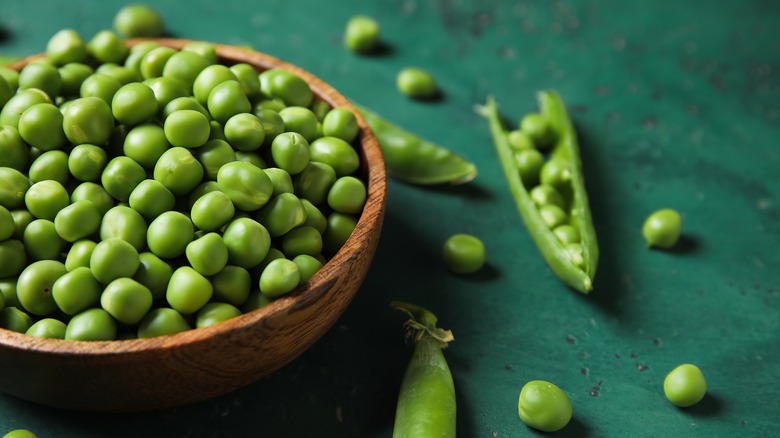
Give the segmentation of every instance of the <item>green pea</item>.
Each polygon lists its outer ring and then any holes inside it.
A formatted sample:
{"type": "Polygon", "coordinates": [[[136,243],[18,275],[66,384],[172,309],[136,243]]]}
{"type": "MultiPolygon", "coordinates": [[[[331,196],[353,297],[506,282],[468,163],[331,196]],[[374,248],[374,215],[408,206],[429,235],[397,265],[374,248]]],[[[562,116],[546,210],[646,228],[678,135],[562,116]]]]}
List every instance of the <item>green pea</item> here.
{"type": "Polygon", "coordinates": [[[553,229],[553,232],[558,239],[565,245],[575,243],[579,243],[581,239],[579,231],[577,228],[569,224],[564,224],[558,226],[553,229]]]}
{"type": "Polygon", "coordinates": [[[62,29],[55,33],[49,40],[46,47],[46,57],[52,61],[55,65],[62,66],[71,63],[83,62],[86,58],[87,52],[87,48],[86,43],[78,32],[72,29],[62,29]]]}
{"type": "Polygon", "coordinates": [[[146,240],[147,228],[146,223],[140,213],[133,209],[124,205],[118,205],[109,209],[103,216],[99,232],[100,238],[104,240],[109,239],[120,239],[126,241],[139,251],[146,246],[146,240]]]}
{"type": "Polygon", "coordinates": [[[116,322],[107,311],[101,308],[90,308],[74,316],[67,324],[65,336],[65,340],[92,341],[106,341],[115,339],[117,332],[116,322]]]}
{"type": "Polygon", "coordinates": [[[228,224],[223,233],[223,240],[228,249],[228,264],[238,266],[247,269],[257,266],[267,256],[271,243],[271,237],[267,229],[259,223],[249,218],[237,218],[228,224]]]}
{"type": "Polygon", "coordinates": [[[171,56],[166,62],[163,68],[162,76],[175,79],[185,84],[188,88],[192,87],[195,80],[202,70],[209,66],[209,61],[201,55],[193,51],[181,50],[171,56]]]}
{"type": "Polygon", "coordinates": [[[19,71],[6,67],[0,66],[0,76],[5,80],[8,85],[10,89],[14,90],[18,88],[18,81],[19,71]]]}
{"type": "Polygon", "coordinates": [[[114,206],[115,201],[101,185],[91,182],[85,182],[78,185],[71,193],[71,202],[76,202],[80,200],[87,200],[93,203],[98,209],[103,216],[114,206]]]}
{"type": "Polygon", "coordinates": [[[242,313],[248,313],[258,309],[268,304],[272,301],[272,298],[265,295],[256,289],[251,292],[245,302],[241,307],[242,313]]]}
{"type": "Polygon", "coordinates": [[[68,242],[73,242],[91,235],[97,232],[100,228],[102,216],[96,206],[91,202],[83,200],[71,204],[59,211],[54,219],[54,224],[58,235],[68,242]]]}
{"type": "Polygon", "coordinates": [[[316,117],[319,123],[322,124],[326,116],[332,109],[330,105],[326,102],[318,99],[314,99],[310,104],[309,108],[316,117]]]}
{"type": "Polygon", "coordinates": [[[149,6],[142,4],[129,4],[121,8],[116,14],[113,20],[113,27],[117,33],[127,38],[148,37],[159,37],[164,34],[165,28],[163,17],[149,6]]]}
{"type": "Polygon", "coordinates": [[[545,163],[545,159],[541,152],[535,149],[524,149],[514,154],[514,163],[517,168],[522,181],[525,187],[528,188],[535,186],[539,181],[540,173],[545,163]]]}
{"type": "Polygon", "coordinates": [[[657,248],[668,249],[673,247],[678,241],[682,233],[682,216],[676,210],[670,209],[662,209],[654,212],[645,220],[642,230],[643,235],[649,248],[657,248]]]}
{"type": "Polygon", "coordinates": [[[217,176],[217,182],[221,191],[225,193],[233,202],[237,208],[247,211],[253,211],[257,210],[266,204],[270,199],[273,189],[273,185],[270,179],[263,170],[251,164],[238,161],[225,164],[220,169],[217,176]]]}
{"type": "Polygon", "coordinates": [[[31,182],[35,183],[50,180],[57,182],[62,185],[66,185],[69,179],[70,175],[68,164],[69,157],[68,154],[61,150],[52,150],[41,153],[31,164],[28,173],[31,182]]]}
{"type": "Polygon", "coordinates": [[[107,75],[96,72],[83,80],[79,90],[79,94],[82,98],[91,97],[99,98],[100,99],[110,106],[116,92],[122,87],[122,83],[115,78],[107,75]]]}
{"type": "Polygon", "coordinates": [[[158,77],[154,78],[150,78],[142,81],[153,90],[158,108],[162,111],[169,103],[176,99],[188,96],[188,90],[184,84],[174,79],[163,77],[158,77]]]}
{"type": "Polygon", "coordinates": [[[240,306],[245,303],[251,289],[251,278],[249,272],[244,268],[238,266],[226,265],[222,270],[210,278],[213,289],[213,299],[217,301],[224,302],[236,306],[240,306]]]}
{"type": "Polygon", "coordinates": [[[65,339],[66,324],[58,319],[52,318],[44,318],[32,324],[25,333],[27,335],[41,338],[58,339],[65,339]]]}
{"type": "Polygon", "coordinates": [[[25,194],[25,204],[28,210],[37,218],[42,219],[53,220],[59,211],[64,208],[69,204],[69,197],[66,189],[59,182],[52,180],[45,180],[33,184],[25,194]]]}
{"type": "Polygon", "coordinates": [[[564,246],[573,264],[583,269],[585,268],[585,264],[584,251],[583,247],[581,243],[569,243],[564,246]]]}
{"type": "Polygon", "coordinates": [[[76,62],[72,62],[64,65],[59,68],[59,73],[62,79],[62,85],[60,93],[63,97],[80,97],[80,90],[84,80],[94,74],[94,69],[90,66],[86,64],[76,62]]]}
{"type": "Polygon", "coordinates": [[[161,46],[149,51],[142,59],[140,63],[140,71],[143,78],[147,79],[162,76],[164,66],[167,62],[178,50],[169,47],[161,46]]]}
{"type": "Polygon", "coordinates": [[[242,86],[244,92],[250,100],[255,99],[261,95],[259,77],[258,73],[254,66],[246,63],[238,63],[229,67],[231,72],[233,73],[238,81],[242,86]]]}
{"type": "Polygon", "coordinates": [[[166,300],[172,308],[185,315],[194,314],[212,299],[213,289],[209,280],[189,266],[182,266],[174,271],[168,286],[166,294],[166,300]]]}
{"type": "Polygon", "coordinates": [[[143,41],[136,44],[130,48],[128,56],[125,60],[125,66],[135,71],[140,75],[141,73],[141,63],[144,57],[153,49],[160,47],[159,43],[152,40],[143,41]]]}
{"type": "Polygon", "coordinates": [[[241,315],[242,312],[234,306],[226,303],[213,302],[205,305],[199,310],[196,316],[196,327],[200,328],[210,326],[233,318],[241,315]]]}
{"type": "Polygon", "coordinates": [[[471,274],[481,269],[484,265],[486,261],[486,254],[485,247],[482,241],[475,236],[461,233],[453,235],[445,241],[443,249],[443,259],[447,268],[454,273],[459,274],[471,274]]]}
{"type": "Polygon", "coordinates": [[[91,271],[88,267],[79,267],[65,273],[54,282],[51,290],[51,294],[58,308],[67,315],[74,315],[94,306],[99,303],[103,287],[93,275],[91,271]]]}
{"type": "Polygon", "coordinates": [[[270,98],[278,98],[282,100],[286,106],[293,106],[308,107],[313,99],[313,93],[309,85],[305,80],[293,73],[279,69],[271,69],[260,73],[259,77],[261,90],[264,95],[270,98]]]}
{"type": "Polygon", "coordinates": [[[305,209],[302,203],[298,197],[291,193],[282,193],[272,199],[257,212],[257,219],[268,231],[271,237],[276,237],[281,236],[296,227],[302,225],[305,220],[305,209]]]}
{"type": "Polygon", "coordinates": [[[22,239],[23,233],[26,228],[35,218],[28,210],[24,209],[19,209],[15,210],[11,210],[10,213],[13,219],[14,228],[14,232],[12,237],[15,239],[22,239]]]}
{"type": "Polygon", "coordinates": [[[309,226],[300,226],[291,230],[283,235],[281,243],[282,250],[285,256],[292,259],[300,255],[305,255],[314,256],[318,255],[322,252],[323,242],[321,233],[313,227],[309,226]]]}
{"type": "Polygon", "coordinates": [[[0,327],[14,332],[25,333],[32,326],[33,322],[32,318],[22,310],[15,307],[7,307],[0,309],[0,327]]]}
{"type": "MultiPolygon", "coordinates": [[[[19,304],[16,292],[17,286],[17,280],[19,279],[15,276],[11,277],[0,278],[0,295],[3,295],[4,307],[18,307],[21,305],[19,304]]],[[[22,268],[18,271],[21,272],[22,268]]]]}
{"type": "Polygon", "coordinates": [[[396,80],[398,89],[402,94],[415,99],[429,99],[435,97],[437,90],[437,85],[432,75],[428,72],[418,68],[408,67],[401,70],[398,74],[396,80]]]}
{"type": "Polygon", "coordinates": [[[180,110],[172,113],[165,119],[164,126],[164,132],[169,143],[174,146],[189,148],[196,148],[201,146],[208,141],[211,127],[209,121],[204,115],[197,111],[191,110],[180,110]]]}
{"type": "Polygon", "coordinates": [[[199,161],[194,157],[190,151],[185,148],[176,146],[171,148],[164,152],[154,167],[154,179],[160,182],[176,196],[184,196],[193,190],[203,179],[204,171],[199,161]]]}
{"type": "Polygon", "coordinates": [[[351,144],[358,134],[359,128],[356,117],[353,112],[346,108],[335,108],[327,113],[322,122],[322,129],[325,136],[337,137],[351,144]]]}
{"type": "Polygon", "coordinates": [[[163,153],[171,147],[167,139],[163,128],[154,123],[146,123],[135,126],[129,130],[124,140],[123,147],[124,154],[138,163],[146,169],[152,169],[163,153]]]}
{"type": "Polygon", "coordinates": [[[534,149],[535,147],[532,139],[524,132],[519,129],[510,131],[507,135],[507,138],[509,145],[513,151],[518,152],[529,149],[534,149]]]}
{"type": "Polygon", "coordinates": [[[91,255],[97,243],[88,239],[84,239],[76,241],[72,244],[65,258],[65,267],[69,272],[81,267],[89,267],[91,255]]]}
{"type": "Polygon", "coordinates": [[[50,314],[55,311],[57,307],[52,294],[52,288],[55,282],[61,277],[67,273],[67,271],[63,263],[55,260],[41,260],[32,263],[25,268],[19,276],[17,284],[17,297],[23,308],[32,314],[42,316],[50,314]]]}
{"type": "Polygon", "coordinates": [[[297,265],[292,261],[281,257],[270,262],[262,272],[259,281],[259,290],[265,295],[274,298],[288,293],[297,287],[300,282],[300,272],[297,265]]]}
{"type": "Polygon", "coordinates": [[[18,275],[25,268],[27,261],[27,255],[24,244],[20,240],[12,239],[0,241],[0,278],[4,278],[18,275]]]}
{"type": "Polygon", "coordinates": [[[225,122],[224,129],[224,135],[231,146],[235,149],[245,151],[252,151],[258,149],[262,145],[265,138],[265,132],[261,121],[254,115],[250,113],[240,113],[231,117],[225,122]]]}
{"type": "Polygon", "coordinates": [[[188,96],[183,97],[175,98],[164,107],[162,113],[163,119],[165,119],[172,114],[178,111],[185,110],[189,110],[196,111],[202,114],[211,122],[211,115],[206,108],[197,101],[194,97],[188,96]]]}
{"type": "Polygon", "coordinates": [[[209,94],[207,101],[207,108],[213,119],[223,124],[234,115],[241,113],[246,113],[250,112],[252,107],[240,83],[235,80],[227,80],[216,85],[209,94]]]}
{"type": "Polygon", "coordinates": [[[77,145],[86,143],[98,145],[106,144],[112,133],[114,125],[114,121],[111,109],[107,103],[99,98],[95,97],[83,97],[75,100],[63,110],[63,129],[68,140],[72,143],[77,145]]]}
{"type": "Polygon", "coordinates": [[[572,417],[572,404],[566,393],[557,386],[549,382],[538,380],[534,380],[525,384],[521,390],[519,397],[518,410],[521,420],[530,427],[547,432],[555,432],[566,426],[572,417]]]}
{"type": "Polygon", "coordinates": [[[369,53],[375,50],[379,44],[380,36],[380,27],[377,21],[367,16],[362,15],[358,15],[351,18],[347,23],[344,36],[344,43],[346,47],[354,52],[363,53],[369,53]]]}
{"type": "Polygon", "coordinates": [[[166,293],[167,287],[173,272],[173,268],[169,264],[150,252],[143,252],[139,254],[139,266],[132,278],[139,283],[146,287],[151,292],[154,299],[156,300],[163,297],[166,293]]]}
{"type": "Polygon", "coordinates": [[[682,364],[670,371],[666,377],[663,384],[665,394],[668,400],[678,407],[689,407],[699,402],[704,398],[707,388],[706,380],[702,372],[697,366],[690,364],[682,364]]]}
{"type": "Polygon", "coordinates": [[[526,134],[539,149],[547,149],[555,142],[555,133],[553,128],[545,116],[539,113],[529,113],[520,120],[520,130],[526,134]]]}
{"type": "Polygon", "coordinates": [[[205,276],[210,276],[219,272],[227,265],[228,257],[228,250],[221,236],[216,233],[212,232],[204,235],[188,244],[185,251],[187,259],[193,269],[205,276]]]}
{"type": "Polygon", "coordinates": [[[357,218],[352,215],[336,212],[332,212],[327,217],[327,227],[323,235],[323,252],[328,255],[332,256],[341,248],[348,239],[354,230],[357,224],[357,218]]]}
{"type": "Polygon", "coordinates": [[[74,177],[80,181],[97,181],[100,177],[107,164],[108,160],[107,154],[104,149],[95,145],[87,144],[83,144],[74,147],[68,157],[67,163],[69,171],[74,177]]]}
{"type": "Polygon", "coordinates": [[[215,46],[213,44],[203,41],[192,41],[187,43],[183,46],[181,50],[194,52],[202,57],[210,64],[216,64],[219,60],[215,46]]]}
{"type": "Polygon", "coordinates": [[[123,86],[132,83],[139,83],[143,79],[138,71],[125,66],[114,63],[105,63],[97,67],[95,71],[97,73],[114,78],[123,86]]]}
{"type": "Polygon", "coordinates": [[[0,124],[17,128],[20,117],[25,110],[36,104],[43,103],[52,103],[52,101],[46,93],[38,89],[33,88],[29,89],[21,89],[7,101],[0,111],[0,124]]]}
{"type": "Polygon", "coordinates": [[[322,262],[313,256],[308,254],[299,254],[292,259],[297,266],[300,273],[300,282],[301,284],[306,282],[324,266],[322,262]]]}
{"type": "Polygon", "coordinates": [[[357,213],[361,212],[368,196],[365,184],[360,180],[351,176],[344,176],[337,179],[328,191],[327,200],[328,205],[335,211],[343,213],[357,213]]]}
{"type": "Polygon", "coordinates": [[[128,157],[124,156],[118,156],[108,162],[101,175],[101,181],[103,186],[111,196],[120,201],[128,201],[131,193],[142,181],[146,179],[146,171],[140,164],[128,157]]]}
{"type": "Polygon", "coordinates": [[[201,71],[195,79],[192,88],[194,97],[201,105],[207,105],[209,95],[214,88],[221,83],[230,80],[238,81],[238,79],[231,69],[227,66],[219,64],[214,64],[208,66],[201,71]]]}
{"type": "Polygon", "coordinates": [[[22,138],[31,146],[39,149],[45,151],[62,148],[66,142],[66,138],[62,127],[63,121],[63,117],[58,107],[49,103],[40,103],[32,106],[25,110],[20,117],[18,125],[18,131],[22,138]]]}
{"type": "Polygon", "coordinates": [[[277,166],[292,175],[299,173],[304,170],[309,162],[310,155],[309,150],[309,144],[305,137],[298,133],[294,132],[285,132],[277,136],[273,141],[271,147],[271,154],[274,161],[277,166]]]}
{"type": "Polygon", "coordinates": [[[540,180],[541,184],[547,184],[555,187],[562,191],[567,187],[570,187],[572,175],[568,166],[559,159],[551,159],[544,164],[540,172],[540,180]]]}
{"type": "Polygon", "coordinates": [[[236,160],[235,152],[231,146],[226,141],[218,139],[213,139],[206,142],[202,147],[198,148],[195,152],[196,157],[203,167],[206,179],[216,180],[219,169],[225,164],[236,160]]]}
{"type": "Polygon", "coordinates": [[[216,191],[220,191],[219,187],[216,181],[204,181],[193,189],[187,197],[187,205],[191,210],[197,200],[204,195],[208,193],[216,191]]]}
{"type": "Polygon", "coordinates": [[[30,159],[29,147],[24,141],[16,128],[9,126],[0,126],[0,168],[5,167],[17,170],[21,172],[26,170],[30,159]]]}
{"type": "Polygon", "coordinates": [[[321,137],[310,143],[310,160],[327,164],[331,166],[336,172],[337,176],[343,176],[352,174],[360,167],[360,160],[356,150],[350,144],[339,138],[335,137],[321,137]]]}
{"type": "Polygon", "coordinates": [[[191,219],[193,223],[198,229],[206,231],[214,231],[219,229],[235,216],[235,208],[233,203],[227,195],[220,191],[215,191],[207,193],[200,197],[193,205],[191,211],[191,219]]]}
{"type": "Polygon", "coordinates": [[[263,157],[258,153],[254,151],[235,151],[236,161],[245,162],[251,164],[257,168],[264,169],[269,166],[263,157]]]}
{"type": "Polygon", "coordinates": [[[194,228],[190,219],[182,213],[175,211],[168,211],[161,214],[149,224],[147,235],[147,243],[151,252],[162,258],[173,258],[184,254],[187,246],[194,239],[194,228]]]}
{"type": "Polygon", "coordinates": [[[13,236],[15,232],[15,228],[14,219],[10,211],[4,207],[0,206],[0,241],[4,241],[8,239],[13,236]]]}
{"type": "MultiPolygon", "coordinates": [[[[209,140],[217,139],[227,141],[224,133],[224,129],[221,123],[214,120],[210,120],[210,129],[209,140]]],[[[210,114],[207,116],[210,117],[210,114]]]]}
{"type": "Polygon", "coordinates": [[[25,196],[30,187],[30,182],[26,176],[16,169],[5,167],[0,167],[0,205],[8,209],[12,209],[22,206],[25,201],[25,196]]]}
{"type": "Polygon", "coordinates": [[[529,193],[530,197],[537,206],[547,205],[550,204],[555,205],[562,209],[565,209],[565,202],[563,197],[555,187],[548,185],[540,185],[533,188],[529,193]]]}
{"type": "Polygon", "coordinates": [[[291,175],[286,170],[274,167],[270,167],[268,168],[264,168],[263,170],[271,180],[273,187],[273,191],[272,196],[276,196],[282,193],[294,193],[294,187],[291,175]]]}
{"type": "Polygon", "coordinates": [[[190,330],[190,326],[182,314],[175,310],[170,308],[158,308],[150,311],[141,321],[138,328],[138,338],[148,338],[160,336],[176,334],[185,331],[190,330]]]}
{"type": "Polygon", "coordinates": [[[26,65],[20,72],[18,86],[20,90],[29,89],[37,89],[44,92],[52,99],[59,95],[62,84],[62,79],[56,66],[43,63],[32,62],[26,65]]]}
{"type": "Polygon", "coordinates": [[[123,240],[115,238],[110,238],[100,241],[94,248],[90,257],[90,268],[95,278],[102,284],[107,284],[118,278],[132,277],[140,265],[140,261],[138,251],[129,243],[123,240]]]}
{"type": "Polygon", "coordinates": [[[128,49],[123,40],[113,32],[109,30],[105,30],[97,32],[87,44],[87,48],[89,52],[93,56],[101,63],[119,63],[123,62],[128,53],[128,49]]]}
{"type": "Polygon", "coordinates": [[[153,90],[146,84],[139,82],[131,82],[121,87],[113,96],[111,106],[113,115],[117,122],[130,126],[134,126],[148,121],[154,117],[158,111],[158,103],[153,90]]]}
{"type": "Polygon", "coordinates": [[[139,322],[146,314],[150,310],[153,300],[152,295],[148,288],[136,281],[130,278],[119,278],[110,282],[105,288],[100,297],[100,301],[101,307],[105,310],[115,319],[123,324],[133,325],[139,322]]]}
{"type": "Polygon", "coordinates": [[[255,105],[255,112],[260,110],[265,109],[271,110],[277,113],[283,109],[287,106],[282,99],[278,98],[268,98],[259,100],[255,105]]]}
{"type": "Polygon", "coordinates": [[[569,222],[568,214],[558,206],[553,204],[547,204],[539,206],[539,212],[542,219],[549,228],[552,229],[569,222]]]}
{"type": "Polygon", "coordinates": [[[258,278],[262,272],[268,265],[272,261],[278,259],[284,259],[286,258],[283,252],[276,248],[272,247],[267,254],[263,259],[255,268],[251,270],[250,274],[254,278],[258,278]]]}
{"type": "Polygon", "coordinates": [[[294,106],[290,106],[283,109],[278,113],[284,123],[285,131],[298,133],[309,142],[322,135],[318,132],[318,119],[310,109],[304,107],[294,106]]]}
{"type": "Polygon", "coordinates": [[[284,121],[278,113],[279,112],[273,110],[256,106],[254,110],[254,113],[261,122],[265,133],[263,144],[265,146],[270,146],[273,140],[277,136],[285,131],[284,121]]]}
{"type": "Polygon", "coordinates": [[[139,213],[148,221],[152,221],[161,214],[174,208],[176,200],[175,196],[161,183],[155,180],[147,179],[137,185],[130,195],[129,200],[129,204],[131,208],[139,213]]]}

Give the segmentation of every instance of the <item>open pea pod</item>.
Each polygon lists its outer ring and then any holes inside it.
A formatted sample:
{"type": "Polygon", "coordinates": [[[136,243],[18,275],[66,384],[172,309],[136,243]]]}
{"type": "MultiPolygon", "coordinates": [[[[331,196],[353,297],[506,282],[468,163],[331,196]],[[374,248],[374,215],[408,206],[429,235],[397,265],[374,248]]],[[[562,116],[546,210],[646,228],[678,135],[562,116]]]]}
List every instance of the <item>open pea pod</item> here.
{"type": "Polygon", "coordinates": [[[473,180],[477,175],[477,169],[474,164],[461,156],[444,147],[425,140],[385,120],[373,112],[359,105],[355,105],[371,128],[377,138],[385,160],[388,175],[396,179],[406,182],[419,185],[452,184],[461,184],[473,180]]]}
{"type": "Polygon", "coordinates": [[[520,214],[531,236],[548,264],[560,279],[573,288],[585,293],[591,292],[598,262],[599,250],[584,183],[579,148],[574,128],[563,101],[557,92],[550,90],[539,92],[537,96],[541,113],[554,131],[555,140],[549,153],[549,158],[563,164],[569,172],[568,182],[570,193],[567,211],[570,223],[579,232],[581,251],[575,253],[563,243],[543,219],[539,209],[522,180],[515,162],[514,153],[509,143],[508,133],[503,124],[497,104],[492,96],[488,98],[486,105],[477,107],[477,112],[488,119],[492,136],[511,192],[520,214]]]}

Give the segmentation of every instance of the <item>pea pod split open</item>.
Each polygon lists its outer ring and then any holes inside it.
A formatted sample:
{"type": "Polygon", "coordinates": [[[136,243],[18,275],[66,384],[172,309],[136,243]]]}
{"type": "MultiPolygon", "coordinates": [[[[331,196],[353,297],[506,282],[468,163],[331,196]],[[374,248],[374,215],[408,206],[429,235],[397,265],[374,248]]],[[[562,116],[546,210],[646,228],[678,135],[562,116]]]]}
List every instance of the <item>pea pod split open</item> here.
{"type": "Polygon", "coordinates": [[[573,288],[585,293],[592,291],[599,253],[596,235],[593,225],[584,182],[576,134],[563,101],[557,92],[549,90],[537,93],[541,114],[550,126],[554,134],[554,140],[548,155],[548,162],[553,162],[564,170],[565,180],[562,187],[565,197],[564,207],[569,222],[556,233],[549,222],[545,220],[540,212],[539,202],[534,200],[528,183],[524,183],[515,161],[516,157],[509,142],[509,134],[502,121],[496,101],[490,96],[485,106],[477,106],[477,112],[488,119],[492,136],[511,192],[524,223],[547,263],[560,279],[573,288]],[[574,244],[566,242],[569,235],[578,235],[578,242],[574,244]]]}

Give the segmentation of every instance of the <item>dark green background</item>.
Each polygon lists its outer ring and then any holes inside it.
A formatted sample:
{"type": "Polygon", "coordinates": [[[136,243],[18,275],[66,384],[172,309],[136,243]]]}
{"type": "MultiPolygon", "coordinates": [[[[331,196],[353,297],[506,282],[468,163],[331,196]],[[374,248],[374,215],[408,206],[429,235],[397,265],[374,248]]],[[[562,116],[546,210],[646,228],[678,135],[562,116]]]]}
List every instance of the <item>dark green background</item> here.
{"type": "MultiPolygon", "coordinates": [[[[402,316],[388,309],[390,299],[404,299],[429,307],[456,336],[446,353],[457,385],[459,437],[517,437],[538,435],[519,421],[516,405],[520,387],[532,378],[553,381],[571,395],[574,419],[559,435],[580,437],[767,436],[777,433],[780,395],[780,204],[780,4],[773,1],[457,1],[453,0],[311,1],[168,0],[155,3],[174,36],[234,44],[247,44],[305,68],[392,121],[469,157],[481,169],[478,179],[462,187],[421,188],[390,181],[384,232],[375,262],[360,293],[338,324],[308,352],[275,375],[219,399],[163,412],[127,415],[77,413],[48,409],[0,394],[0,433],[24,426],[44,437],[125,436],[200,437],[390,437],[399,381],[411,351],[403,342],[402,316]],[[580,137],[587,184],[602,255],[593,293],[586,297],[566,288],[546,267],[521,222],[500,171],[487,126],[472,110],[492,92],[512,121],[535,108],[535,90],[557,88],[570,107],[580,137]],[[481,236],[488,250],[489,265],[477,275],[458,277],[447,273],[439,256],[444,239],[461,231],[481,236]],[[669,369],[686,362],[699,365],[709,381],[708,397],[693,409],[677,409],[663,397],[662,382],[669,369]],[[661,207],[677,208],[685,217],[685,238],[673,252],[647,251],[639,229],[646,215],[661,207]],[[358,12],[379,18],[387,48],[381,55],[360,58],[342,48],[341,34],[347,19],[358,12]],[[395,73],[409,64],[433,71],[445,95],[442,101],[423,103],[407,100],[394,89],[395,73]]],[[[74,27],[87,37],[109,25],[121,1],[4,0],[0,3],[1,53],[19,55],[41,52],[51,34],[63,27],[74,27]]]]}

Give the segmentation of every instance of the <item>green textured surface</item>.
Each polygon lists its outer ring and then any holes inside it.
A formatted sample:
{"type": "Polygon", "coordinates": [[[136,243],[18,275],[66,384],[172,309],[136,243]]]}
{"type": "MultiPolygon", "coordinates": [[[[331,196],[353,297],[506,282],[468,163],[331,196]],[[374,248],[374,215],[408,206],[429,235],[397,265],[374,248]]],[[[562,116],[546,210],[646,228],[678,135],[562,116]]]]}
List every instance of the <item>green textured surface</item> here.
{"type": "MultiPolygon", "coordinates": [[[[155,1],[175,36],[252,46],[303,67],[393,122],[468,156],[481,169],[478,179],[461,187],[421,188],[390,181],[384,233],[374,265],[358,297],[337,325],[309,351],[274,376],[215,400],[167,411],[126,416],[58,411],[0,395],[0,433],[24,426],[44,437],[137,436],[186,437],[390,437],[399,381],[411,352],[403,343],[402,316],[389,310],[390,299],[402,299],[429,307],[456,337],[446,353],[455,379],[458,398],[458,429],[460,437],[519,437],[540,435],[523,426],[517,415],[517,397],[523,384],[532,379],[550,380],[568,392],[574,405],[574,420],[558,435],[584,437],[667,436],[771,436],[780,426],[776,405],[780,395],[780,252],[780,104],[780,4],[772,1],[490,1],[241,1],[155,1]],[[556,87],[569,105],[580,136],[587,184],[602,255],[593,293],[586,297],[566,288],[547,268],[523,226],[504,182],[485,122],[473,112],[473,105],[495,93],[505,115],[514,121],[535,107],[535,90],[556,87]],[[478,275],[458,277],[446,273],[439,254],[445,238],[460,231],[480,235],[488,250],[489,265],[478,275]],[[700,405],[683,411],[665,401],[662,380],[675,365],[695,362],[708,378],[709,395],[700,405]],[[686,237],[676,251],[647,251],[639,231],[646,215],[661,207],[674,207],[684,214],[686,237]],[[388,49],[381,55],[362,58],[344,50],[339,42],[345,21],[356,12],[378,17],[388,49]],[[395,72],[410,64],[433,71],[446,96],[439,102],[417,103],[404,98],[394,88],[395,72]]],[[[74,27],[88,37],[109,25],[119,1],[0,1],[0,54],[23,55],[42,51],[49,37],[62,27],[74,27]]]]}

